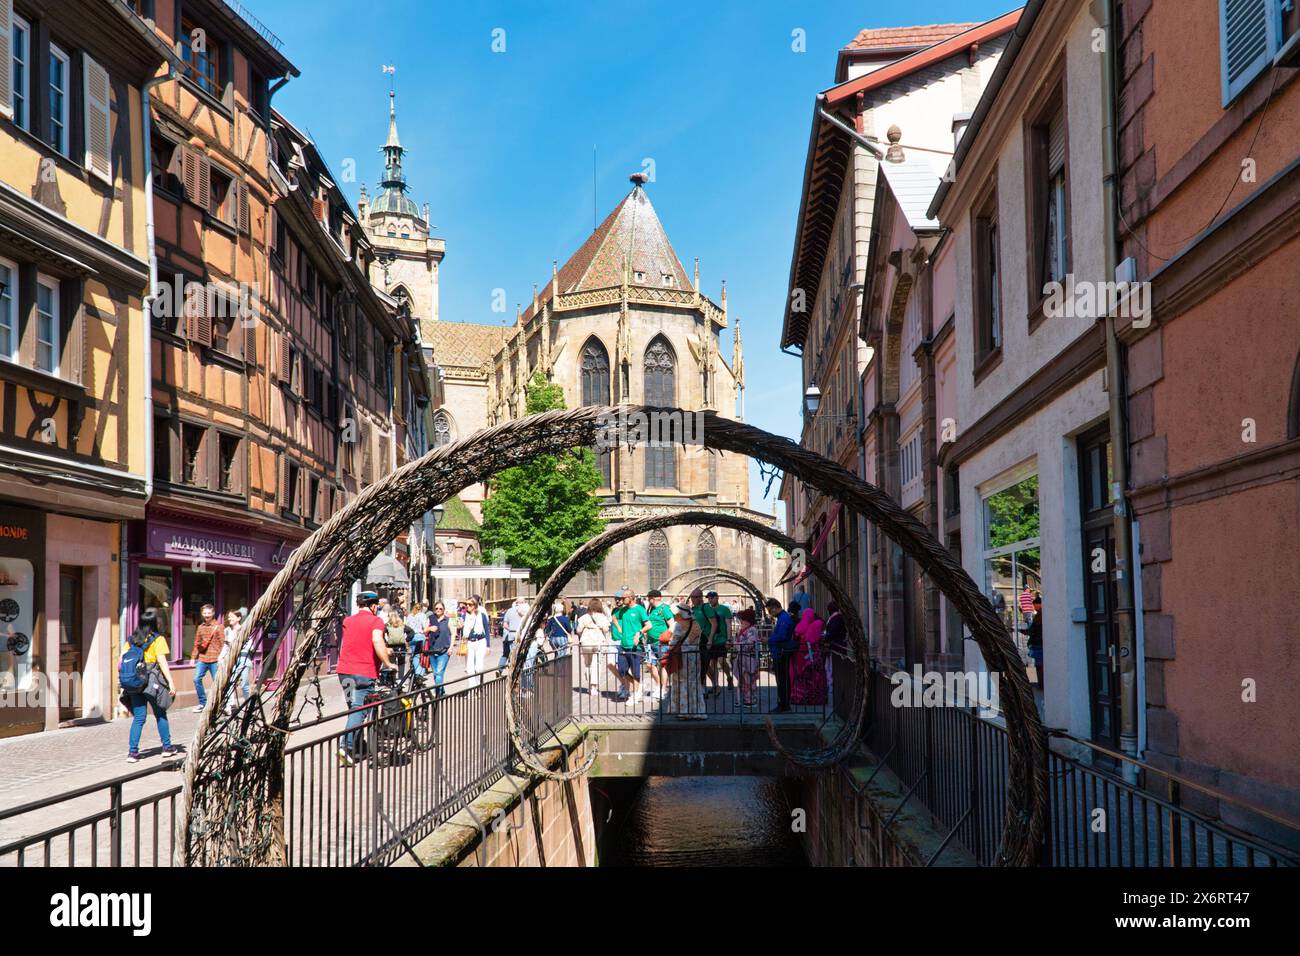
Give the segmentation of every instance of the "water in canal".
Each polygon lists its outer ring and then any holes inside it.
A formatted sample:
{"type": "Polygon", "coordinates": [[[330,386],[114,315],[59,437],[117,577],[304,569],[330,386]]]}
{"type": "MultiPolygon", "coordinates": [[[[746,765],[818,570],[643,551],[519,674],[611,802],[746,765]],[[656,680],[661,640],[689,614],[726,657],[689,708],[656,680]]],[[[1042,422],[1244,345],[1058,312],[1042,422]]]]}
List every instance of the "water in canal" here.
{"type": "Polygon", "coordinates": [[[592,782],[593,809],[603,817],[600,860],[601,866],[699,867],[718,866],[807,866],[799,835],[791,831],[791,801],[786,783],[771,777],[677,777],[653,777],[638,781],[600,780],[592,782]]]}

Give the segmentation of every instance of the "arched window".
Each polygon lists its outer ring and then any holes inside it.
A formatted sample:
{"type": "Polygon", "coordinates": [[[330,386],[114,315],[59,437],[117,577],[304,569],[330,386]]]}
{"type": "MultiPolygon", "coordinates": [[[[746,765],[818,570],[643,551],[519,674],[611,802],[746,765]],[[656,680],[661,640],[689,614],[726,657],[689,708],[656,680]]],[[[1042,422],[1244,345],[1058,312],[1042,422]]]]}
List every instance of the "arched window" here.
{"type": "MultiPolygon", "coordinates": [[[[610,385],[610,364],[607,351],[599,340],[592,337],[584,346],[581,356],[581,384],[583,405],[609,405],[611,400],[610,385]]],[[[608,452],[597,452],[597,462],[602,475],[604,487],[611,487],[611,459],[608,452]]]]}
{"type": "Polygon", "coordinates": [[[657,588],[667,581],[669,574],[669,544],[666,534],[661,530],[655,530],[650,537],[648,547],[648,574],[650,587],[657,588]]]}
{"type": "MultiPolygon", "coordinates": [[[[664,337],[656,337],[647,349],[644,358],[644,404],[651,406],[675,408],[675,359],[671,349],[664,337]]],[[[675,453],[671,435],[657,434],[652,437],[663,443],[646,445],[644,478],[646,487],[676,488],[675,453]]]]}
{"type": "Polygon", "coordinates": [[[452,431],[450,417],[442,410],[435,413],[434,419],[433,448],[439,448],[450,443],[452,439],[452,431]]]}
{"type": "Polygon", "coordinates": [[[717,567],[717,547],[715,538],[711,531],[705,529],[700,533],[697,543],[697,550],[696,567],[717,567]]]}

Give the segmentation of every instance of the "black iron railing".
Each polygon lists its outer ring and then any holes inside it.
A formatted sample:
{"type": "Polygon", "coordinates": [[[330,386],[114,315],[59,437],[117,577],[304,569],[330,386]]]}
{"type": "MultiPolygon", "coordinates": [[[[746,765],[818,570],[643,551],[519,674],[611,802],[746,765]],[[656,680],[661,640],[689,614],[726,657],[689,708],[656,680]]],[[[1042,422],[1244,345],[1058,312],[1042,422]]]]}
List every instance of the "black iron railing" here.
{"type": "MultiPolygon", "coordinates": [[[[1108,769],[1053,750],[1049,756],[1050,814],[1041,857],[1044,866],[1300,866],[1295,855],[1196,814],[1180,804],[1182,789],[1188,785],[1209,795],[1213,791],[1117,753],[1108,756],[1135,764],[1139,782],[1129,783],[1108,769]]],[[[872,667],[870,705],[863,743],[899,778],[909,798],[922,804],[947,840],[965,849],[982,865],[993,864],[1000,844],[1006,803],[1007,733],[999,723],[982,717],[974,706],[895,706],[890,697],[897,687],[891,671],[878,664],[872,667]]],[[[1109,754],[1087,742],[1056,732],[1087,751],[1109,754]]],[[[1216,799],[1237,803],[1226,795],[1214,793],[1216,799]]]]}
{"type": "MultiPolygon", "coordinates": [[[[702,716],[708,718],[758,716],[773,713],[779,705],[777,684],[772,660],[765,639],[752,643],[732,643],[708,653],[695,643],[683,648],[676,672],[668,676],[667,645],[662,645],[654,664],[639,650],[629,652],[639,659],[639,678],[634,694],[623,674],[631,673],[626,656],[610,645],[593,648],[571,647],[575,690],[574,717],[584,720],[604,720],[624,718],[682,719],[702,716]],[[690,685],[692,681],[700,684],[698,697],[690,685]]],[[[828,663],[828,655],[821,655],[812,666],[822,670],[820,680],[810,675],[800,682],[793,681],[789,713],[824,716],[830,715],[839,683],[832,679],[836,667],[848,666],[842,659],[828,663]]]]}
{"type": "MultiPolygon", "coordinates": [[[[293,727],[296,743],[286,749],[284,802],[287,861],[296,866],[381,865],[390,862],[471,801],[505,772],[512,756],[503,712],[507,680],[496,673],[467,677],[445,685],[443,697],[431,686],[362,709],[364,720],[355,730],[354,749],[359,755],[349,766],[339,755],[348,732],[346,711],[293,727]]],[[[158,774],[174,774],[184,763],[175,761],[0,812],[0,866],[170,866],[180,785],[166,785],[158,774]],[[53,817],[59,821],[45,826],[39,821],[53,817]]],[[[570,658],[561,656],[535,666],[521,677],[529,688],[522,697],[520,714],[526,738],[536,747],[570,718],[572,709],[570,658]]]]}

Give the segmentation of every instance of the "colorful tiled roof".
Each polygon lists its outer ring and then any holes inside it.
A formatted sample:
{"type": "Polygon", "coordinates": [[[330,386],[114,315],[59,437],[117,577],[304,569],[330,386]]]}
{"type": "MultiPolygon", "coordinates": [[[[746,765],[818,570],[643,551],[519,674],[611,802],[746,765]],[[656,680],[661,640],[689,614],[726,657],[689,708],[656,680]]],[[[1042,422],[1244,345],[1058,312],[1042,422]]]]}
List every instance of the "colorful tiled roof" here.
{"type": "MultiPolygon", "coordinates": [[[[631,284],[663,287],[662,275],[674,275],[674,288],[693,292],[693,283],[676,254],[644,189],[638,182],[633,188],[557,272],[558,285],[561,294],[621,285],[626,261],[630,255],[631,284]],[[647,276],[644,283],[637,283],[634,275],[639,272],[647,276]]],[[[538,291],[538,307],[550,299],[552,289],[550,279],[538,291]]],[[[521,317],[525,323],[532,318],[533,308],[531,301],[521,317]]]]}
{"type": "Polygon", "coordinates": [[[849,51],[893,50],[903,48],[922,48],[978,26],[978,23],[955,23],[868,29],[863,29],[842,49],[849,51]]]}
{"type": "Polygon", "coordinates": [[[425,342],[431,346],[434,362],[440,365],[470,367],[488,369],[494,355],[505,339],[506,330],[498,326],[485,324],[439,321],[423,323],[421,333],[425,342]]]}

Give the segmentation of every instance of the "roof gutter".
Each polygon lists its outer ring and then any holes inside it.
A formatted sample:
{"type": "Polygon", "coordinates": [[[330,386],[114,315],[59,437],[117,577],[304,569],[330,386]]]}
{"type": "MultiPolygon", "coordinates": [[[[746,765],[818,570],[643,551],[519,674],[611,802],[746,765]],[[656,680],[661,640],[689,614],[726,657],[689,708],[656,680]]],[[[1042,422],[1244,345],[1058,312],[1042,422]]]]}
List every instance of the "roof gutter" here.
{"type": "Polygon", "coordinates": [[[953,176],[944,178],[927,211],[928,218],[941,219],[938,213],[960,169],[992,107],[1021,48],[1046,0],[1028,0],[1015,27],[1011,32],[1011,36],[958,144],[953,159],[953,176]]]}

